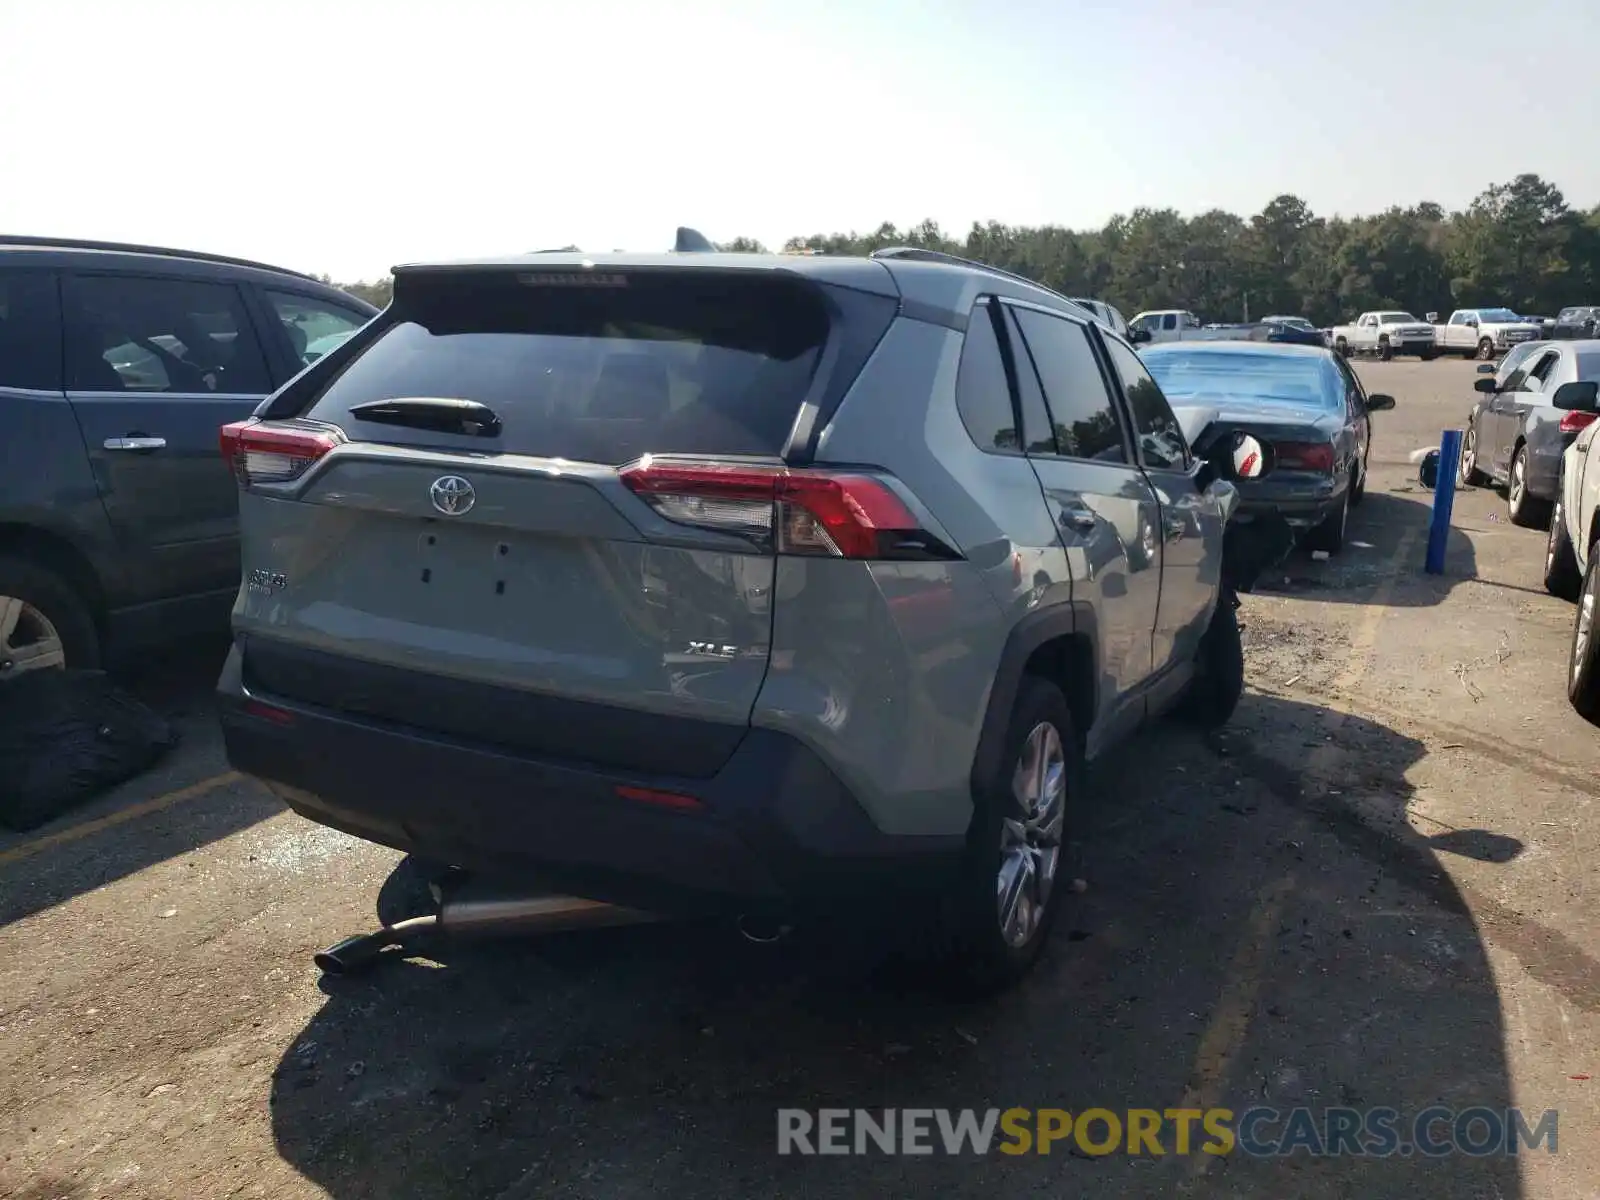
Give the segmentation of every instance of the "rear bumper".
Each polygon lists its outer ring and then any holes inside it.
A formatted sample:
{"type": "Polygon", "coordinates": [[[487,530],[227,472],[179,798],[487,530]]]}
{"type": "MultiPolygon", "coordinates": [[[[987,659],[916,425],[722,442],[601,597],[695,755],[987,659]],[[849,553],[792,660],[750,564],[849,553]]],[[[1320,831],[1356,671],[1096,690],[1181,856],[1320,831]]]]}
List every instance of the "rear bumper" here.
{"type": "Polygon", "coordinates": [[[886,893],[935,889],[948,884],[965,846],[962,837],[901,837],[882,834],[826,764],[802,743],[781,733],[751,728],[715,776],[693,779],[645,775],[523,754],[251,692],[244,686],[240,649],[233,647],[219,682],[220,717],[227,754],[232,767],[260,780],[297,812],[314,821],[379,843],[508,879],[525,879],[585,897],[667,913],[756,912],[845,904],[886,893]],[[695,798],[703,807],[688,812],[618,796],[619,786],[695,798]]]}
{"type": "Polygon", "coordinates": [[[1333,512],[1347,488],[1330,484],[1326,488],[1262,493],[1243,489],[1239,511],[1231,520],[1240,524],[1245,524],[1271,517],[1281,518],[1298,532],[1318,525],[1333,512]]]}

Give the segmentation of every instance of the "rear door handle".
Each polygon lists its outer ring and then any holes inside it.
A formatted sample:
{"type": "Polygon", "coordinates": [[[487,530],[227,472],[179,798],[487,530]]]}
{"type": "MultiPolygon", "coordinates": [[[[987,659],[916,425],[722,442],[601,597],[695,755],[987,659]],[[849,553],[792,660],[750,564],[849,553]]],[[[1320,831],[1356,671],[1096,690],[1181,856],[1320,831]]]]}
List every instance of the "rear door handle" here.
{"type": "Polygon", "coordinates": [[[165,448],[167,444],[165,438],[144,436],[105,438],[103,445],[107,451],[151,451],[165,448]]]}
{"type": "Polygon", "coordinates": [[[1099,522],[1091,509],[1081,505],[1063,507],[1059,519],[1062,528],[1088,533],[1095,531],[1099,522]]]}

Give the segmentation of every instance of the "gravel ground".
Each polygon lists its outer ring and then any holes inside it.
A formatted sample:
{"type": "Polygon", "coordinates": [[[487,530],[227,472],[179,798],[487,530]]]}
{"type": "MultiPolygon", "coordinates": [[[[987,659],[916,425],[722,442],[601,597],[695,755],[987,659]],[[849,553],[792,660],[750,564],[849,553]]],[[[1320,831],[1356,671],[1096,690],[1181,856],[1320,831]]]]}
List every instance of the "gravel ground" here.
{"type": "Polygon", "coordinates": [[[1595,1197],[1600,1173],[1600,936],[1592,874],[1600,735],[1569,711],[1561,687],[1572,609],[1538,589],[1543,535],[1510,526],[1493,492],[1461,492],[1445,576],[1420,573],[1429,495],[1417,490],[1406,455],[1466,416],[1471,363],[1362,364],[1369,386],[1400,399],[1378,422],[1371,484],[1345,553],[1328,563],[1293,557],[1244,606],[1250,692],[1226,733],[1208,738],[1163,725],[1099,766],[1078,817],[1077,869],[1086,880],[1037,974],[1013,994],[980,1006],[941,1001],[911,972],[830,931],[803,930],[779,946],[753,946],[717,926],[657,926],[444,948],[359,980],[320,979],[310,953],[368,924],[397,855],[303,822],[225,769],[207,696],[215,655],[171,666],[145,687],[185,728],[184,748],[155,772],[49,829],[0,840],[0,1194],[25,1197],[385,1197],[880,1196],[925,1189],[953,1196],[1039,1193],[1101,1197],[1595,1197]],[[1518,1157],[1088,1156],[1061,1143],[1051,1155],[800,1157],[775,1153],[778,1107],[1392,1107],[1408,1115],[1434,1104],[1560,1110],[1558,1152],[1518,1157]]]}

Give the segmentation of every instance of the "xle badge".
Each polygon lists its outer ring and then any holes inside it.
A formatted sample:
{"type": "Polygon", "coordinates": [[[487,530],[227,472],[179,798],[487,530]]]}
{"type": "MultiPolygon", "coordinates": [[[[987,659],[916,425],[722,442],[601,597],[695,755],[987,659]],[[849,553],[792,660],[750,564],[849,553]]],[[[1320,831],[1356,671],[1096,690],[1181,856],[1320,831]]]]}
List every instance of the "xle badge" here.
{"type": "Polygon", "coordinates": [[[738,650],[736,646],[699,641],[689,641],[687,649],[687,654],[695,656],[729,659],[736,657],[738,650]]]}

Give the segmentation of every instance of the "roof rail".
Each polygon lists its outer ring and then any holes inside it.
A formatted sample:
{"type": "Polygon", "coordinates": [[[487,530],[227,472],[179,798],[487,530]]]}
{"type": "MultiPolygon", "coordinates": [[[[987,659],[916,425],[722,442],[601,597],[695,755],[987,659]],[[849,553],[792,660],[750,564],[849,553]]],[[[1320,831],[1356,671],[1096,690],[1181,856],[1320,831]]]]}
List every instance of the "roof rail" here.
{"type": "Polygon", "coordinates": [[[992,265],[945,252],[916,247],[888,247],[870,252],[869,257],[875,259],[902,259],[916,261],[936,262],[967,267],[1028,285],[1077,305],[1075,301],[1052,288],[1037,281],[992,265]]]}
{"type": "Polygon", "coordinates": [[[29,246],[107,251],[165,256],[253,268],[296,277],[320,283],[320,279],[307,273],[260,262],[231,256],[148,245],[81,239],[43,237],[30,235],[0,235],[0,246],[29,246]]]}

